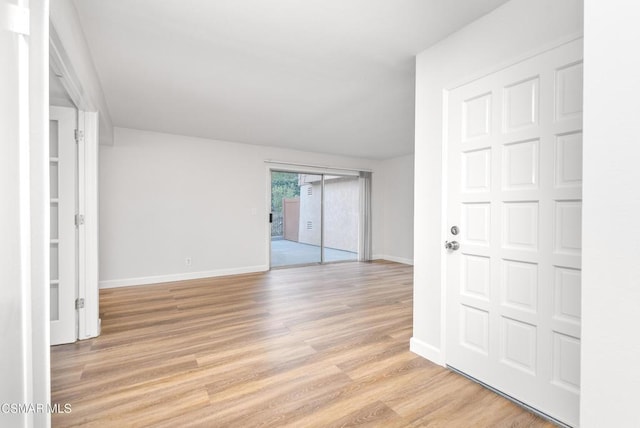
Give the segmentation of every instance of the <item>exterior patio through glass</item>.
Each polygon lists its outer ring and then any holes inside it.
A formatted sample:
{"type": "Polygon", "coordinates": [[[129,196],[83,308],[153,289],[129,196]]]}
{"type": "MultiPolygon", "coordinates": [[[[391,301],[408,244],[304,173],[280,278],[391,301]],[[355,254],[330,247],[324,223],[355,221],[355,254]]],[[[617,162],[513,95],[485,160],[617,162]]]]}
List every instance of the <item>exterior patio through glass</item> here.
{"type": "Polygon", "coordinates": [[[359,194],[360,190],[359,177],[351,175],[306,174],[301,172],[271,171],[271,266],[276,267],[306,264],[358,260],[360,200],[359,194]]]}
{"type": "MultiPolygon", "coordinates": [[[[321,247],[319,246],[286,240],[281,238],[272,238],[271,245],[271,267],[278,267],[301,264],[319,263],[321,247]]],[[[325,247],[324,262],[351,261],[357,261],[358,257],[357,252],[352,252],[328,248],[325,247]]]]}

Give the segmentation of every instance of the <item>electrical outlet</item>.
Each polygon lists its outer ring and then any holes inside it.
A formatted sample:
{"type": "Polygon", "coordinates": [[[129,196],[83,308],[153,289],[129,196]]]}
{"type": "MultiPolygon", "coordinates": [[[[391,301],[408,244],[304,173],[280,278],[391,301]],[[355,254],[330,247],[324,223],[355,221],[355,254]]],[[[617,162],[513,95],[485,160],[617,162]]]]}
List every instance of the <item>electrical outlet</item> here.
{"type": "Polygon", "coordinates": [[[190,257],[186,257],[188,258],[185,258],[185,265],[187,266],[191,266],[192,264],[192,259],[190,257]]]}

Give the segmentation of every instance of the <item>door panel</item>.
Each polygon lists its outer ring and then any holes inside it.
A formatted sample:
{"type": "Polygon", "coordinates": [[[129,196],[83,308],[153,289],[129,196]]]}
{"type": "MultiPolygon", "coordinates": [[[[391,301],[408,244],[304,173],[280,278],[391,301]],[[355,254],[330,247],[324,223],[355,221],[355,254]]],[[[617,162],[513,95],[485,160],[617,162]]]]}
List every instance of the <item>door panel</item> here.
{"type": "Polygon", "coordinates": [[[77,237],[74,217],[76,212],[76,188],[77,161],[74,134],[76,119],[76,111],[70,108],[50,107],[50,193],[51,222],[50,239],[50,305],[51,345],[74,342],[77,338],[77,312],[75,308],[75,301],[77,294],[77,237]]]}
{"type": "Polygon", "coordinates": [[[459,240],[460,248],[447,254],[447,332],[446,358],[449,365],[565,423],[577,426],[580,382],[580,291],[582,147],[582,41],[575,41],[452,90],[449,94],[447,168],[447,227],[459,226],[459,234],[448,233],[448,241],[459,240]]]}

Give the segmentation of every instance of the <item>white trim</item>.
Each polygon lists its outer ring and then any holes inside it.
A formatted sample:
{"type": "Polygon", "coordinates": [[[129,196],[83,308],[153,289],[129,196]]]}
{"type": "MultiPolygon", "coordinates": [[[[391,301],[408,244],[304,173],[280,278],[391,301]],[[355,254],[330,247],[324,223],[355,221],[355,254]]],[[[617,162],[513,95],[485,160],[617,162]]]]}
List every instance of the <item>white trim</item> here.
{"type": "MultiPolygon", "coordinates": [[[[31,399],[33,403],[51,403],[50,336],[50,287],[48,282],[50,273],[49,252],[50,224],[49,165],[49,72],[49,68],[47,51],[49,8],[49,0],[29,0],[30,18],[29,50],[30,54],[29,64],[30,88],[29,100],[30,120],[30,153],[32,165],[31,178],[31,226],[32,264],[31,268],[32,290],[29,298],[32,314],[32,331],[29,338],[32,344],[31,369],[32,386],[31,391],[31,399]]],[[[42,427],[50,427],[51,421],[50,415],[37,414],[33,416],[33,426],[42,427]]]]}
{"type": "Polygon", "coordinates": [[[80,268],[78,297],[85,298],[85,307],[79,311],[79,340],[99,336],[98,252],[98,155],[99,151],[98,112],[80,112],[79,114],[78,129],[84,130],[84,141],[79,146],[79,154],[83,154],[79,159],[79,167],[82,172],[78,177],[79,202],[78,213],[84,215],[85,220],[84,225],[80,228],[78,261],[80,268]]]}
{"type": "MultiPolygon", "coordinates": [[[[299,163],[283,161],[273,160],[266,159],[264,163],[275,165],[280,165],[284,168],[291,169],[295,171],[300,171],[300,168],[312,168],[311,172],[322,171],[326,174],[330,174],[333,172],[338,171],[335,175],[358,175],[360,171],[367,172],[374,172],[370,169],[356,168],[351,168],[333,167],[314,164],[299,163]]],[[[271,169],[277,170],[278,166],[271,169]]]]}
{"type": "Polygon", "coordinates": [[[155,276],[121,279],[100,281],[99,285],[101,289],[124,287],[140,285],[157,284],[161,283],[181,281],[234,275],[243,274],[265,272],[269,270],[268,265],[258,265],[239,268],[222,269],[207,271],[173,274],[155,276]]]}
{"type": "MultiPolygon", "coordinates": [[[[21,322],[19,326],[11,326],[18,328],[21,334],[22,345],[18,352],[22,355],[21,367],[17,368],[21,371],[21,397],[26,403],[33,399],[34,390],[33,383],[34,368],[33,359],[33,349],[35,345],[33,338],[33,310],[32,295],[34,284],[32,283],[31,226],[30,220],[32,215],[31,196],[38,186],[31,183],[30,166],[31,147],[36,147],[37,142],[31,139],[30,124],[32,108],[29,104],[30,98],[30,90],[34,84],[30,76],[29,37],[17,31],[18,35],[17,40],[17,66],[18,75],[17,106],[18,110],[17,121],[18,184],[18,208],[20,216],[18,239],[20,268],[20,283],[18,287],[10,286],[19,290],[21,295],[18,301],[21,305],[20,309],[11,307],[11,311],[19,311],[21,322]]],[[[33,415],[24,415],[25,426],[30,426],[33,422],[33,415]]],[[[9,320],[13,321],[14,317],[9,316],[9,320]]],[[[16,144],[15,141],[8,144],[16,144]]]]}
{"type": "Polygon", "coordinates": [[[302,174],[319,175],[334,175],[352,177],[359,177],[359,172],[354,170],[333,169],[327,168],[320,168],[309,166],[297,166],[294,164],[290,164],[278,163],[276,164],[265,161],[268,169],[274,172],[290,172],[302,174]]]}
{"type": "Polygon", "coordinates": [[[422,357],[427,359],[432,362],[441,366],[445,366],[445,362],[444,355],[442,350],[414,337],[410,338],[410,351],[422,357]]]}
{"type": "Polygon", "coordinates": [[[271,204],[272,198],[272,170],[270,166],[266,164],[266,172],[267,176],[266,181],[266,191],[265,212],[267,216],[267,219],[265,227],[265,240],[267,260],[266,259],[268,269],[271,269],[271,260],[272,256],[271,251],[271,222],[268,221],[269,217],[272,213],[272,208],[271,204]]]}
{"type": "Polygon", "coordinates": [[[84,92],[77,76],[73,69],[69,58],[52,23],[50,23],[49,46],[49,53],[50,67],[54,74],[59,80],[72,102],[78,109],[85,110],[94,110],[94,106],[90,104],[88,98],[84,92]]]}
{"type": "MultiPolygon", "coordinates": [[[[449,136],[448,132],[449,116],[449,98],[451,90],[444,89],[442,95],[443,99],[442,124],[442,150],[441,154],[442,158],[442,175],[441,180],[442,184],[441,213],[441,232],[440,241],[443,245],[447,238],[448,226],[448,168],[448,148],[449,136]]],[[[440,352],[443,365],[446,361],[446,351],[447,339],[446,341],[447,327],[446,321],[447,313],[447,259],[446,254],[441,247],[440,254],[440,276],[441,282],[440,305],[441,310],[440,329],[440,352]]]]}
{"type": "Polygon", "coordinates": [[[28,7],[22,7],[22,6],[4,2],[0,4],[0,30],[6,30],[21,35],[28,36],[30,33],[30,12],[28,7]]]}
{"type": "MultiPolygon", "coordinates": [[[[84,134],[85,128],[85,111],[76,110],[77,114],[76,129],[76,181],[76,214],[85,217],[85,197],[87,192],[85,184],[85,172],[86,168],[85,155],[85,140],[78,141],[78,136],[84,134]]],[[[86,292],[88,288],[86,280],[86,258],[87,254],[86,243],[86,223],[82,224],[76,224],[77,241],[76,250],[76,260],[77,286],[76,299],[85,299],[86,305],[86,292]]],[[[87,317],[86,308],[80,308],[76,310],[77,317],[76,320],[76,338],[83,338],[86,334],[85,328],[87,317]]]]}
{"type": "Polygon", "coordinates": [[[398,263],[409,265],[413,265],[414,263],[413,259],[406,258],[393,256],[389,255],[374,255],[372,260],[385,260],[398,263]]]}

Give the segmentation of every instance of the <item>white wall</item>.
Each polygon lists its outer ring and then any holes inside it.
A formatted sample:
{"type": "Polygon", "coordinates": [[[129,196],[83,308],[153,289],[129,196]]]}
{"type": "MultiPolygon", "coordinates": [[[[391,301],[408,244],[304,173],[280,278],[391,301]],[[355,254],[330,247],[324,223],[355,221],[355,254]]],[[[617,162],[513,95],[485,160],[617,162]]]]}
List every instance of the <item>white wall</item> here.
{"type": "Polygon", "coordinates": [[[380,179],[374,186],[381,186],[384,197],[382,212],[384,225],[381,248],[384,252],[375,257],[413,265],[414,226],[414,155],[408,155],[385,160],[380,167],[380,179]]]}
{"type": "Polygon", "coordinates": [[[640,37],[640,7],[634,2],[619,0],[586,0],[585,8],[584,153],[583,257],[581,426],[586,427],[640,427],[638,400],[640,388],[640,258],[640,167],[640,147],[637,125],[639,111],[637,101],[640,96],[640,60],[637,54],[640,37]]]}
{"type": "Polygon", "coordinates": [[[267,228],[268,198],[268,179],[266,159],[358,169],[373,169],[374,252],[383,253],[383,185],[376,190],[379,161],[333,156],[133,130],[116,128],[114,146],[101,146],[100,159],[100,267],[101,287],[148,283],[170,280],[264,270],[268,268],[268,232],[267,228]],[[192,258],[192,266],[185,266],[186,257],[192,258]]]}
{"type": "Polygon", "coordinates": [[[417,56],[416,87],[415,197],[414,288],[414,332],[412,340],[412,350],[438,363],[443,363],[441,336],[442,322],[441,264],[443,236],[441,209],[442,193],[442,124],[443,90],[470,77],[476,77],[482,72],[487,72],[562,38],[582,31],[582,0],[512,0],[417,56]]]}

